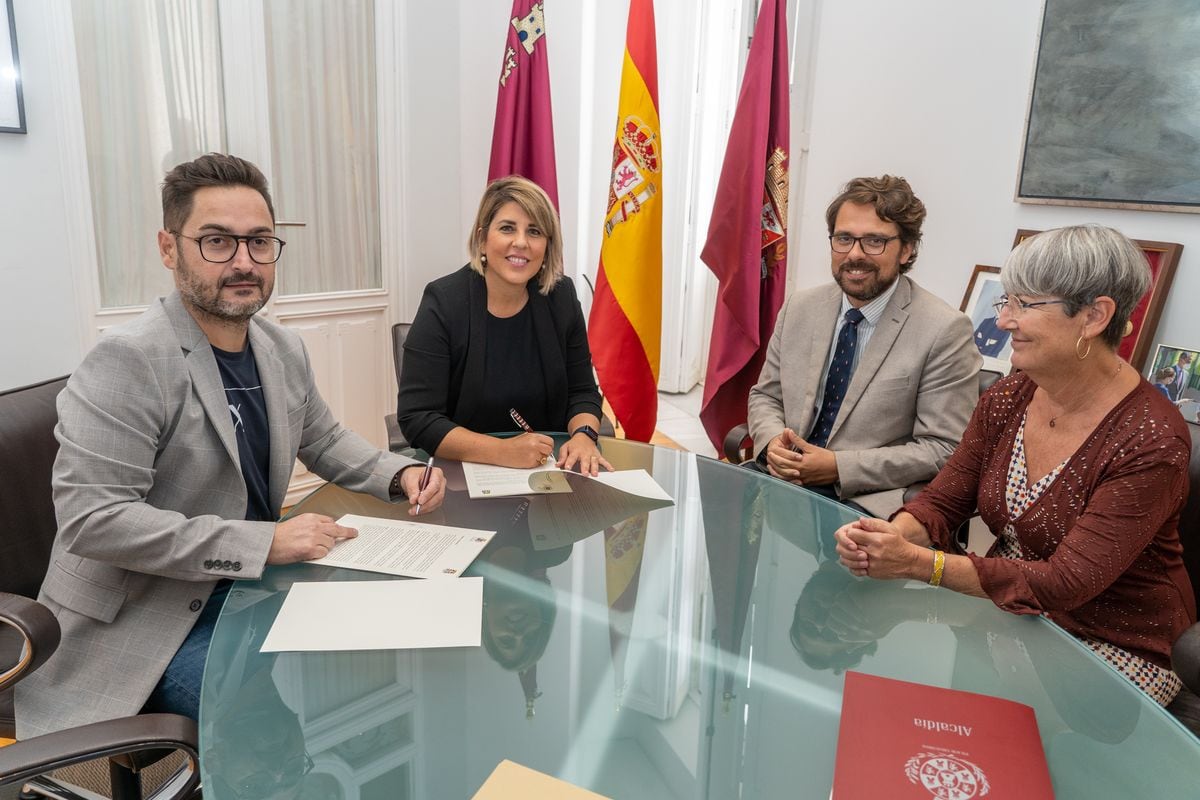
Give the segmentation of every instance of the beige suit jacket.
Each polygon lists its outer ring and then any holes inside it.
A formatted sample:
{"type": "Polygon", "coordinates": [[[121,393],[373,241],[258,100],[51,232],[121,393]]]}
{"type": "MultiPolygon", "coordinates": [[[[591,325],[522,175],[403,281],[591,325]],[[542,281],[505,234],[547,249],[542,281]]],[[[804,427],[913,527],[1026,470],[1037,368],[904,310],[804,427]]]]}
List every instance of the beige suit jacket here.
{"type": "MultiPolygon", "coordinates": [[[[983,361],[973,343],[971,320],[902,275],[898,285],[861,355],[826,446],[835,452],[839,476],[837,492],[879,516],[888,516],[901,506],[904,487],[934,477],[959,441],[978,398],[978,373],[983,361]]],[[[786,427],[807,438],[820,402],[817,394],[843,300],[840,288],[834,283],[793,293],[780,311],[758,384],[750,391],[747,422],[757,454],[786,427]]]]}
{"type": "MultiPolygon", "coordinates": [[[[62,628],[61,646],[45,664],[16,687],[16,716],[20,738],[138,712],[192,627],[219,578],[259,578],[274,534],[274,523],[244,521],[247,499],[230,412],[211,345],[174,293],[156,302],[140,317],[107,333],[79,366],[58,398],[59,421],[55,431],[60,447],[52,476],[58,531],[39,599],[55,613],[62,628]]],[[[279,510],[297,457],[317,474],[346,487],[388,498],[390,480],[400,468],[417,462],[377,449],[336,422],[317,390],[305,348],[296,333],[255,317],[248,331],[264,392],[270,433],[269,490],[271,507],[279,510]]]]}

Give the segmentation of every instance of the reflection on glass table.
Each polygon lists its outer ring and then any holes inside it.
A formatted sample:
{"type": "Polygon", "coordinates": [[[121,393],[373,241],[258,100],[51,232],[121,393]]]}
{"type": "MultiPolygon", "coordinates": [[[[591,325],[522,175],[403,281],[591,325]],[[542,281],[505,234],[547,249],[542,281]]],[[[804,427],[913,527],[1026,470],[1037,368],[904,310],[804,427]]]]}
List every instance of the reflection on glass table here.
{"type": "MultiPolygon", "coordinates": [[[[1078,642],[1045,619],[1007,615],[988,602],[913,583],[856,580],[835,562],[831,532],[855,514],[837,503],[762,475],[688,453],[605,439],[602,450],[617,469],[646,469],[676,502],[668,508],[647,508],[577,475],[567,477],[587,514],[571,516],[560,495],[470,500],[458,465],[446,462],[446,504],[427,521],[498,531],[467,574],[484,576],[483,648],[261,655],[258,648],[293,581],[378,580],[387,576],[307,565],[269,569],[262,580],[235,585],[215,631],[201,702],[202,769],[206,798],[469,798],[505,757],[612,798],[827,798],[831,787],[844,673],[847,669],[1005,697],[1034,707],[1058,797],[1189,797],[1200,782],[1200,742],[1078,642]]],[[[408,508],[325,485],[291,511],[399,517],[408,508]]],[[[394,608],[381,614],[348,607],[345,615],[375,613],[381,626],[396,614],[437,614],[435,608],[394,608]]]]}

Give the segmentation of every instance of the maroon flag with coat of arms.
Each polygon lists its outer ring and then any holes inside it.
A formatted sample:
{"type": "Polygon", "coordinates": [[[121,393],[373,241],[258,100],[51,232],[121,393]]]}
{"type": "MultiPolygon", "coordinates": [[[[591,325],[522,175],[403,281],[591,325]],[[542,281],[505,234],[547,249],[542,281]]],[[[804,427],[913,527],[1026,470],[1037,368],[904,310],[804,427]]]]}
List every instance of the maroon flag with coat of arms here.
{"type": "Polygon", "coordinates": [[[756,384],[785,292],[787,251],[787,211],[789,176],[788,46],[785,0],[764,0],[760,9],[718,185],[707,240],[700,257],[719,281],[700,419],[719,453],[726,432],[747,420],[748,391],[756,384]]]}
{"type": "Polygon", "coordinates": [[[488,175],[488,182],[512,174],[520,175],[538,184],[549,196],[557,209],[558,203],[546,32],[542,3],[531,0],[514,0],[500,73],[491,154],[488,175]]]}

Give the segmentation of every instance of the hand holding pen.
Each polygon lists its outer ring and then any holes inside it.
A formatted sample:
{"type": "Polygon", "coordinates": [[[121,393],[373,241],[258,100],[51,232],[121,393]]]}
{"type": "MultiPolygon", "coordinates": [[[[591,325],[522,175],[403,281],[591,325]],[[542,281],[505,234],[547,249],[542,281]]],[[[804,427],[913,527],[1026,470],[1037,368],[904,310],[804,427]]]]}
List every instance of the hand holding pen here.
{"type": "Polygon", "coordinates": [[[439,507],[443,502],[446,483],[441,469],[434,467],[432,456],[421,471],[412,467],[405,468],[400,474],[401,486],[406,496],[412,504],[408,513],[413,516],[421,513],[423,508],[426,513],[439,507]]]}
{"type": "Polygon", "coordinates": [[[519,453],[515,466],[536,467],[553,461],[553,440],[546,435],[536,433],[515,408],[511,408],[509,413],[514,422],[524,433],[508,440],[509,446],[519,453]]]}

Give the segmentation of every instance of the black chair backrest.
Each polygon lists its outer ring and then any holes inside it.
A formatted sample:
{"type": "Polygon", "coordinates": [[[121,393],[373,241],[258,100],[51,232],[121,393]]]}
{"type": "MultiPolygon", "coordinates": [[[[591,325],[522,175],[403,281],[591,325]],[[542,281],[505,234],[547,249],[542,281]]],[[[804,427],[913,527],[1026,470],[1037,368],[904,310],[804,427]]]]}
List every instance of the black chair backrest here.
{"type": "Polygon", "coordinates": [[[68,379],[63,377],[28,386],[0,392],[0,591],[36,598],[46,570],[57,527],[52,499],[51,476],[58,445],[53,433],[57,421],[56,398],[68,379]]]}
{"type": "Polygon", "coordinates": [[[1180,517],[1179,532],[1184,549],[1183,556],[1186,568],[1195,591],[1200,595],[1200,424],[1187,422],[1191,435],[1191,453],[1189,465],[1189,496],[1180,517]]]}
{"type": "Polygon", "coordinates": [[[399,388],[402,371],[403,363],[403,346],[411,327],[411,323],[395,323],[392,327],[392,339],[394,370],[397,385],[399,388]]]}
{"type": "Polygon", "coordinates": [[[978,374],[979,392],[982,394],[1004,376],[1003,373],[985,369],[981,369],[978,374]]]}

